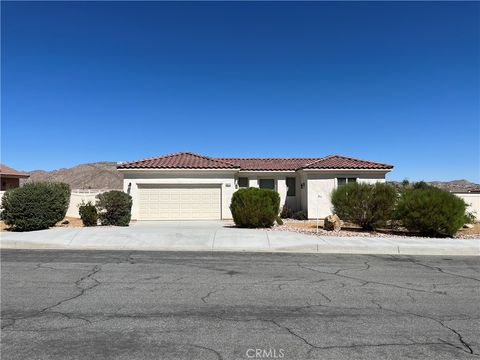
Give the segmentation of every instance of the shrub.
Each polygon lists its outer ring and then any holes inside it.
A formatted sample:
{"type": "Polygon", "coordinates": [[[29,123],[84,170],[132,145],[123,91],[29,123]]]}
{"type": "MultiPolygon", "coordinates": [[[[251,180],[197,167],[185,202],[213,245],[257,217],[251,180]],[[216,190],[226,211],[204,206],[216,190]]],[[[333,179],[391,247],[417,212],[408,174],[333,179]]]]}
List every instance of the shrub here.
{"type": "Polygon", "coordinates": [[[132,199],[130,195],[121,191],[113,190],[111,191],[105,192],[98,195],[96,205],[98,213],[98,216],[102,225],[128,226],[130,222],[131,216],[132,199]]]}
{"type": "Polygon", "coordinates": [[[96,226],[97,224],[98,219],[98,215],[96,207],[90,201],[86,203],[82,202],[79,207],[79,213],[81,218],[84,225],[85,226],[89,227],[90,226],[96,226]]]}
{"type": "Polygon", "coordinates": [[[290,208],[285,204],[284,204],[282,208],[282,210],[280,214],[280,218],[284,219],[291,218],[292,218],[293,212],[294,211],[290,208]]]}
{"type": "Polygon", "coordinates": [[[340,187],[333,191],[331,198],[334,213],[338,215],[343,220],[351,222],[356,224],[367,230],[374,230],[380,227],[386,226],[388,220],[392,220],[397,195],[394,187],[388,184],[382,183],[368,184],[367,183],[349,183],[340,187]]]}
{"type": "Polygon", "coordinates": [[[446,237],[453,236],[464,224],[467,216],[466,209],[466,205],[463,200],[447,191],[423,183],[419,183],[410,188],[403,191],[398,202],[396,212],[396,216],[407,229],[412,231],[416,231],[425,236],[438,237],[446,237]]]}
{"type": "Polygon", "coordinates": [[[292,214],[292,218],[298,220],[306,220],[308,219],[307,214],[307,212],[303,210],[301,210],[292,214]]]}
{"type": "Polygon", "coordinates": [[[26,183],[24,186],[7,191],[2,198],[2,220],[15,231],[29,231],[45,229],[53,226],[64,218],[70,201],[70,189],[69,185],[64,183],[42,182],[26,183]]]}
{"type": "Polygon", "coordinates": [[[278,216],[279,210],[280,198],[278,193],[272,190],[255,188],[243,188],[238,190],[233,194],[230,207],[235,224],[240,227],[256,228],[261,227],[272,227],[278,216]]]}

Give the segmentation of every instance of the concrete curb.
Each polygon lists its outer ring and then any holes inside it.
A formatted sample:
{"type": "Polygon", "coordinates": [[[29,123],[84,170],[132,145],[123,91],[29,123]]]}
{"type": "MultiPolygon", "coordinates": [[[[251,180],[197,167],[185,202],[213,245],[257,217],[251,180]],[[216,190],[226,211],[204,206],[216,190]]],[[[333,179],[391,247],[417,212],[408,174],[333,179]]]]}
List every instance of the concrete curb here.
{"type": "Polygon", "coordinates": [[[449,255],[480,256],[480,239],[438,239],[416,238],[343,237],[307,235],[294,232],[259,230],[261,229],[242,229],[227,227],[222,223],[162,223],[157,225],[148,224],[125,227],[71,228],[54,228],[46,230],[23,233],[0,232],[0,249],[47,249],[70,250],[103,250],[158,251],[260,252],[305,253],[370,254],[397,255],[449,255]]]}
{"type": "Polygon", "coordinates": [[[147,251],[197,251],[220,252],[251,252],[282,253],[343,254],[398,255],[438,255],[461,256],[480,256],[480,240],[472,240],[471,246],[424,246],[417,244],[404,245],[382,244],[380,247],[379,244],[366,245],[328,244],[319,243],[315,244],[302,244],[279,247],[260,247],[238,246],[219,246],[214,248],[202,246],[165,246],[149,244],[123,244],[123,246],[108,244],[87,244],[83,245],[75,244],[64,244],[46,243],[23,241],[0,241],[0,249],[20,249],[24,250],[31,249],[70,250],[114,250],[147,251]]]}

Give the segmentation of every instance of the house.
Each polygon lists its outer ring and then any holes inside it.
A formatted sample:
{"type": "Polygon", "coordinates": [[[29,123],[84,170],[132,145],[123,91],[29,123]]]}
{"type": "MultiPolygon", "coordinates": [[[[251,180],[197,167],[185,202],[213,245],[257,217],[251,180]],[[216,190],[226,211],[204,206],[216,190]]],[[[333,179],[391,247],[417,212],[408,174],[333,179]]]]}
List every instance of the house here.
{"type": "Polygon", "coordinates": [[[331,213],[330,193],[337,187],[352,181],[367,182],[385,182],[385,176],[394,166],[386,164],[337,155],[332,155],[319,158],[214,158],[187,152],[173,154],[117,164],[117,168],[124,175],[124,191],[130,194],[133,200],[132,211],[132,219],[141,220],[195,220],[231,219],[230,204],[232,195],[238,188],[255,187],[274,189],[280,194],[281,205],[286,204],[294,210],[305,210],[309,218],[324,217],[331,213]]]}
{"type": "Polygon", "coordinates": [[[24,178],[28,178],[30,175],[26,173],[20,172],[10,167],[0,163],[0,178],[1,186],[0,191],[5,191],[10,189],[20,187],[20,179],[24,178]]]}

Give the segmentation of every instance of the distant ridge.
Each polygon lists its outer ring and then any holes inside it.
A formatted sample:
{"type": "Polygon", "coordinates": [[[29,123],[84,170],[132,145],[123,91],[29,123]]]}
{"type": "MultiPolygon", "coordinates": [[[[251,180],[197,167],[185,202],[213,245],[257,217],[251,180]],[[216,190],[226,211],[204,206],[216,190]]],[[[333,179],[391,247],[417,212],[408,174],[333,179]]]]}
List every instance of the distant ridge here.
{"type": "MultiPolygon", "coordinates": [[[[464,179],[459,180],[445,181],[436,181],[426,182],[426,183],[439,188],[453,192],[459,192],[480,191],[480,185],[469,181],[464,179]]],[[[401,182],[395,181],[390,181],[388,182],[396,186],[401,186],[401,182]]]]}
{"type": "Polygon", "coordinates": [[[27,172],[31,175],[28,181],[49,181],[64,182],[70,185],[71,189],[123,189],[123,175],[116,170],[117,162],[105,162],[100,162],[81,164],[71,168],[64,168],[57,170],[50,171],[38,170],[27,172]]]}

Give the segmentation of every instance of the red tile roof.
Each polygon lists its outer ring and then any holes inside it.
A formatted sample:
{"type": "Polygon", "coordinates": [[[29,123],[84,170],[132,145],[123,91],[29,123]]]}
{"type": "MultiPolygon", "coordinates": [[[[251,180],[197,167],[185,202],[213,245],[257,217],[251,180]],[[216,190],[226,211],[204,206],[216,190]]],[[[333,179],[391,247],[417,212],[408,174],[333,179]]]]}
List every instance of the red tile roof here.
{"type": "Polygon", "coordinates": [[[28,178],[30,175],[28,173],[20,172],[4,164],[0,164],[0,176],[10,176],[20,178],[28,178]]]}
{"type": "Polygon", "coordinates": [[[121,163],[116,167],[120,169],[139,168],[144,169],[152,168],[175,169],[236,169],[238,166],[205,156],[187,152],[181,152],[177,153],[130,162],[125,163],[121,163]]]}
{"type": "Polygon", "coordinates": [[[380,163],[348,157],[337,155],[332,155],[321,158],[212,158],[187,152],[183,152],[126,163],[122,163],[117,166],[119,169],[166,168],[193,169],[235,169],[258,171],[291,171],[303,169],[392,169],[392,165],[380,163]]]}
{"type": "Polygon", "coordinates": [[[392,165],[381,163],[364,160],[356,158],[348,157],[337,155],[331,155],[326,157],[309,164],[303,168],[308,169],[327,169],[331,168],[336,169],[391,169],[394,167],[392,165]]]}

